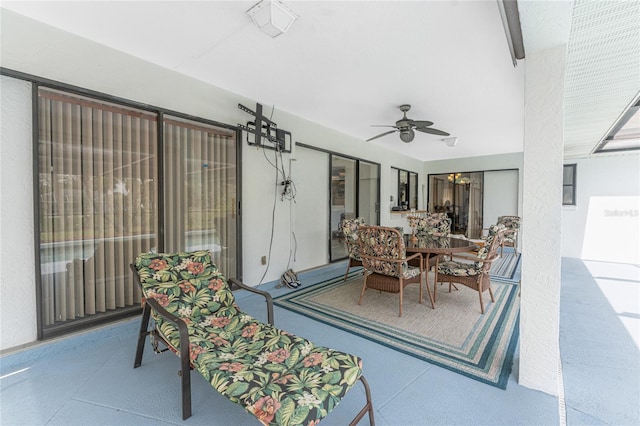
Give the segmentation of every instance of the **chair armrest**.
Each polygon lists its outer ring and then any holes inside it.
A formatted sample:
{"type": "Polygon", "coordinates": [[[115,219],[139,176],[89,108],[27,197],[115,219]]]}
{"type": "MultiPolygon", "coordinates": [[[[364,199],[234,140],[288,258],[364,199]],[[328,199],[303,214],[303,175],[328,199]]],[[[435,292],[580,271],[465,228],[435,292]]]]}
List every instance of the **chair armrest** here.
{"type": "Polygon", "coordinates": [[[415,253],[409,256],[405,256],[404,262],[407,262],[416,258],[419,258],[420,262],[420,269],[421,273],[426,269],[425,260],[422,255],[421,253],[415,253]]]}
{"type": "Polygon", "coordinates": [[[273,303],[272,296],[268,292],[254,288],[245,284],[239,280],[235,278],[230,278],[229,281],[231,284],[231,289],[233,289],[233,285],[237,286],[240,288],[256,294],[258,294],[264,297],[267,304],[267,310],[268,322],[270,325],[274,325],[273,303]]]}
{"type": "Polygon", "coordinates": [[[172,323],[178,328],[180,341],[180,346],[179,351],[181,362],[181,368],[182,374],[188,374],[190,367],[190,349],[188,328],[184,320],[169,312],[163,307],[153,298],[146,298],[144,302],[148,305],[166,320],[172,323]]]}

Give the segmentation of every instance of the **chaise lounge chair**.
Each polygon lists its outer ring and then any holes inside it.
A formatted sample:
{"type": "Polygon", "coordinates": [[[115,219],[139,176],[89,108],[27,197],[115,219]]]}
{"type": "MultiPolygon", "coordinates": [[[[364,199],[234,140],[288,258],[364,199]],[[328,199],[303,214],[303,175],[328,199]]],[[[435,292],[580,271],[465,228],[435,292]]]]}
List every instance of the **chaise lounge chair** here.
{"type": "Polygon", "coordinates": [[[181,367],[183,420],[191,416],[190,368],[198,371],[220,394],[243,407],[264,425],[316,425],[333,410],[359,379],[363,385],[367,402],[350,424],[355,425],[368,413],[370,424],[374,426],[374,416],[369,387],[362,374],[361,360],[356,356],[323,347],[274,327],[272,302],[269,293],[249,287],[237,280],[231,279],[230,284],[264,296],[267,303],[269,323],[262,323],[239,310],[228,282],[212,262],[208,250],[186,253],[163,254],[151,253],[139,255],[131,268],[143,291],[144,307],[134,366],[141,366],[146,335],[151,335],[155,350],[160,351],[156,343],[161,342],[180,357],[181,367]],[[151,316],[154,321],[149,330],[151,316]]]}

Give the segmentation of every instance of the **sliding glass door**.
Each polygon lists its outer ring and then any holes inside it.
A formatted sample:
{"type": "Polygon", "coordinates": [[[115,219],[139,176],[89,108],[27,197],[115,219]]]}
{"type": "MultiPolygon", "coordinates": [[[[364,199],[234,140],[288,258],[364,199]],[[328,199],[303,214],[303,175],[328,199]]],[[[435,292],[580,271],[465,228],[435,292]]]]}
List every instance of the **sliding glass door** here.
{"type": "Polygon", "coordinates": [[[38,155],[39,161],[40,295],[42,328],[52,331],[70,321],[113,311],[139,308],[140,290],[135,286],[128,266],[138,254],[158,246],[157,129],[157,114],[48,90],[39,90],[39,128],[38,155]]]}
{"type": "Polygon", "coordinates": [[[236,136],[234,131],[191,120],[184,120],[97,99],[54,90],[40,88],[38,94],[38,193],[40,260],[39,289],[39,335],[47,337],[90,323],[133,313],[140,309],[140,289],[134,283],[129,265],[140,252],[209,249],[221,270],[230,278],[237,275],[237,229],[236,136]],[[161,168],[158,150],[160,146],[164,161],[161,168]],[[164,134],[158,135],[159,121],[163,124],[164,134]]]}
{"type": "Polygon", "coordinates": [[[330,227],[331,243],[330,250],[331,260],[343,258],[347,256],[347,254],[340,229],[341,220],[355,218],[357,214],[357,210],[356,185],[357,181],[356,170],[357,162],[352,159],[342,157],[335,155],[331,155],[331,181],[330,204],[330,227]]]}
{"type": "Polygon", "coordinates": [[[380,181],[379,177],[380,169],[379,165],[370,163],[363,161],[359,161],[358,196],[358,215],[364,218],[366,224],[379,224],[380,206],[379,194],[380,192],[380,181]]]}
{"type": "Polygon", "coordinates": [[[451,232],[455,234],[463,234],[469,238],[480,238],[483,226],[483,173],[479,172],[472,173],[452,173],[437,175],[429,175],[429,189],[430,195],[429,212],[446,213],[452,222],[451,232]]]}
{"type": "Polygon", "coordinates": [[[330,260],[333,261],[345,258],[348,254],[345,247],[340,223],[345,219],[352,219],[360,216],[365,218],[365,223],[375,225],[379,223],[379,165],[355,159],[332,154],[330,159],[331,167],[330,204],[330,260]]]}
{"type": "Polygon", "coordinates": [[[235,132],[197,122],[171,117],[164,117],[164,144],[165,209],[164,213],[165,231],[165,252],[201,250],[205,249],[211,252],[213,261],[227,277],[235,277],[237,262],[236,249],[237,245],[236,228],[237,224],[236,149],[235,132]]]}

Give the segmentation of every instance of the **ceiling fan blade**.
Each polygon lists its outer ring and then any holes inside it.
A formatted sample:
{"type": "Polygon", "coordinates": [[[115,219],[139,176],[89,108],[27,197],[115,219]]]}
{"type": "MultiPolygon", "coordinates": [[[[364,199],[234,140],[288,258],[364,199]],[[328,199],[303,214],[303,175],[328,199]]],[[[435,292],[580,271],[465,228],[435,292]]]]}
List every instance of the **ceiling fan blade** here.
{"type": "Polygon", "coordinates": [[[395,132],[397,131],[397,129],[395,130],[388,131],[378,135],[366,140],[366,142],[372,141],[373,140],[384,136],[395,132]]]}
{"type": "Polygon", "coordinates": [[[418,131],[435,135],[444,136],[450,136],[450,134],[446,132],[440,130],[427,127],[422,128],[418,127],[414,130],[418,131]]]}
{"type": "Polygon", "coordinates": [[[428,127],[434,124],[433,122],[429,121],[415,120],[411,120],[411,124],[416,127],[428,127]]]}
{"type": "Polygon", "coordinates": [[[397,126],[393,125],[371,125],[371,127],[390,127],[397,128],[397,126]]]}

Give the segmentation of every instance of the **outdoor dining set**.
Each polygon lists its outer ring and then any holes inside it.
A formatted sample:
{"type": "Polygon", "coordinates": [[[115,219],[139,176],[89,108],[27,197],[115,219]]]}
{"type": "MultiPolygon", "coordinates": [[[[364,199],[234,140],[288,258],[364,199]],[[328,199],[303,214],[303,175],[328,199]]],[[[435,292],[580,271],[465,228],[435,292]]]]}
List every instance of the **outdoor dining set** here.
{"type": "Polygon", "coordinates": [[[449,292],[458,283],[479,292],[480,312],[484,314],[483,292],[488,291],[492,301],[494,301],[489,275],[492,263],[502,255],[505,245],[517,248],[517,235],[520,225],[520,218],[516,216],[501,216],[495,225],[489,227],[486,237],[481,240],[468,240],[464,236],[450,235],[451,219],[444,213],[427,213],[423,215],[412,215],[407,217],[412,233],[406,236],[397,228],[365,225],[363,218],[345,219],[342,224],[342,228],[349,257],[345,281],[351,267],[362,266],[364,275],[363,284],[358,304],[362,304],[367,289],[374,289],[382,292],[399,293],[399,315],[402,316],[404,287],[416,283],[420,286],[418,302],[422,303],[422,283],[424,282],[431,304],[431,308],[435,308],[438,283],[449,283],[449,292]],[[429,288],[427,272],[434,270],[433,291],[429,288]],[[455,258],[454,254],[467,253],[463,258],[455,258]],[[468,253],[473,253],[473,257],[469,258],[468,253]]]}

